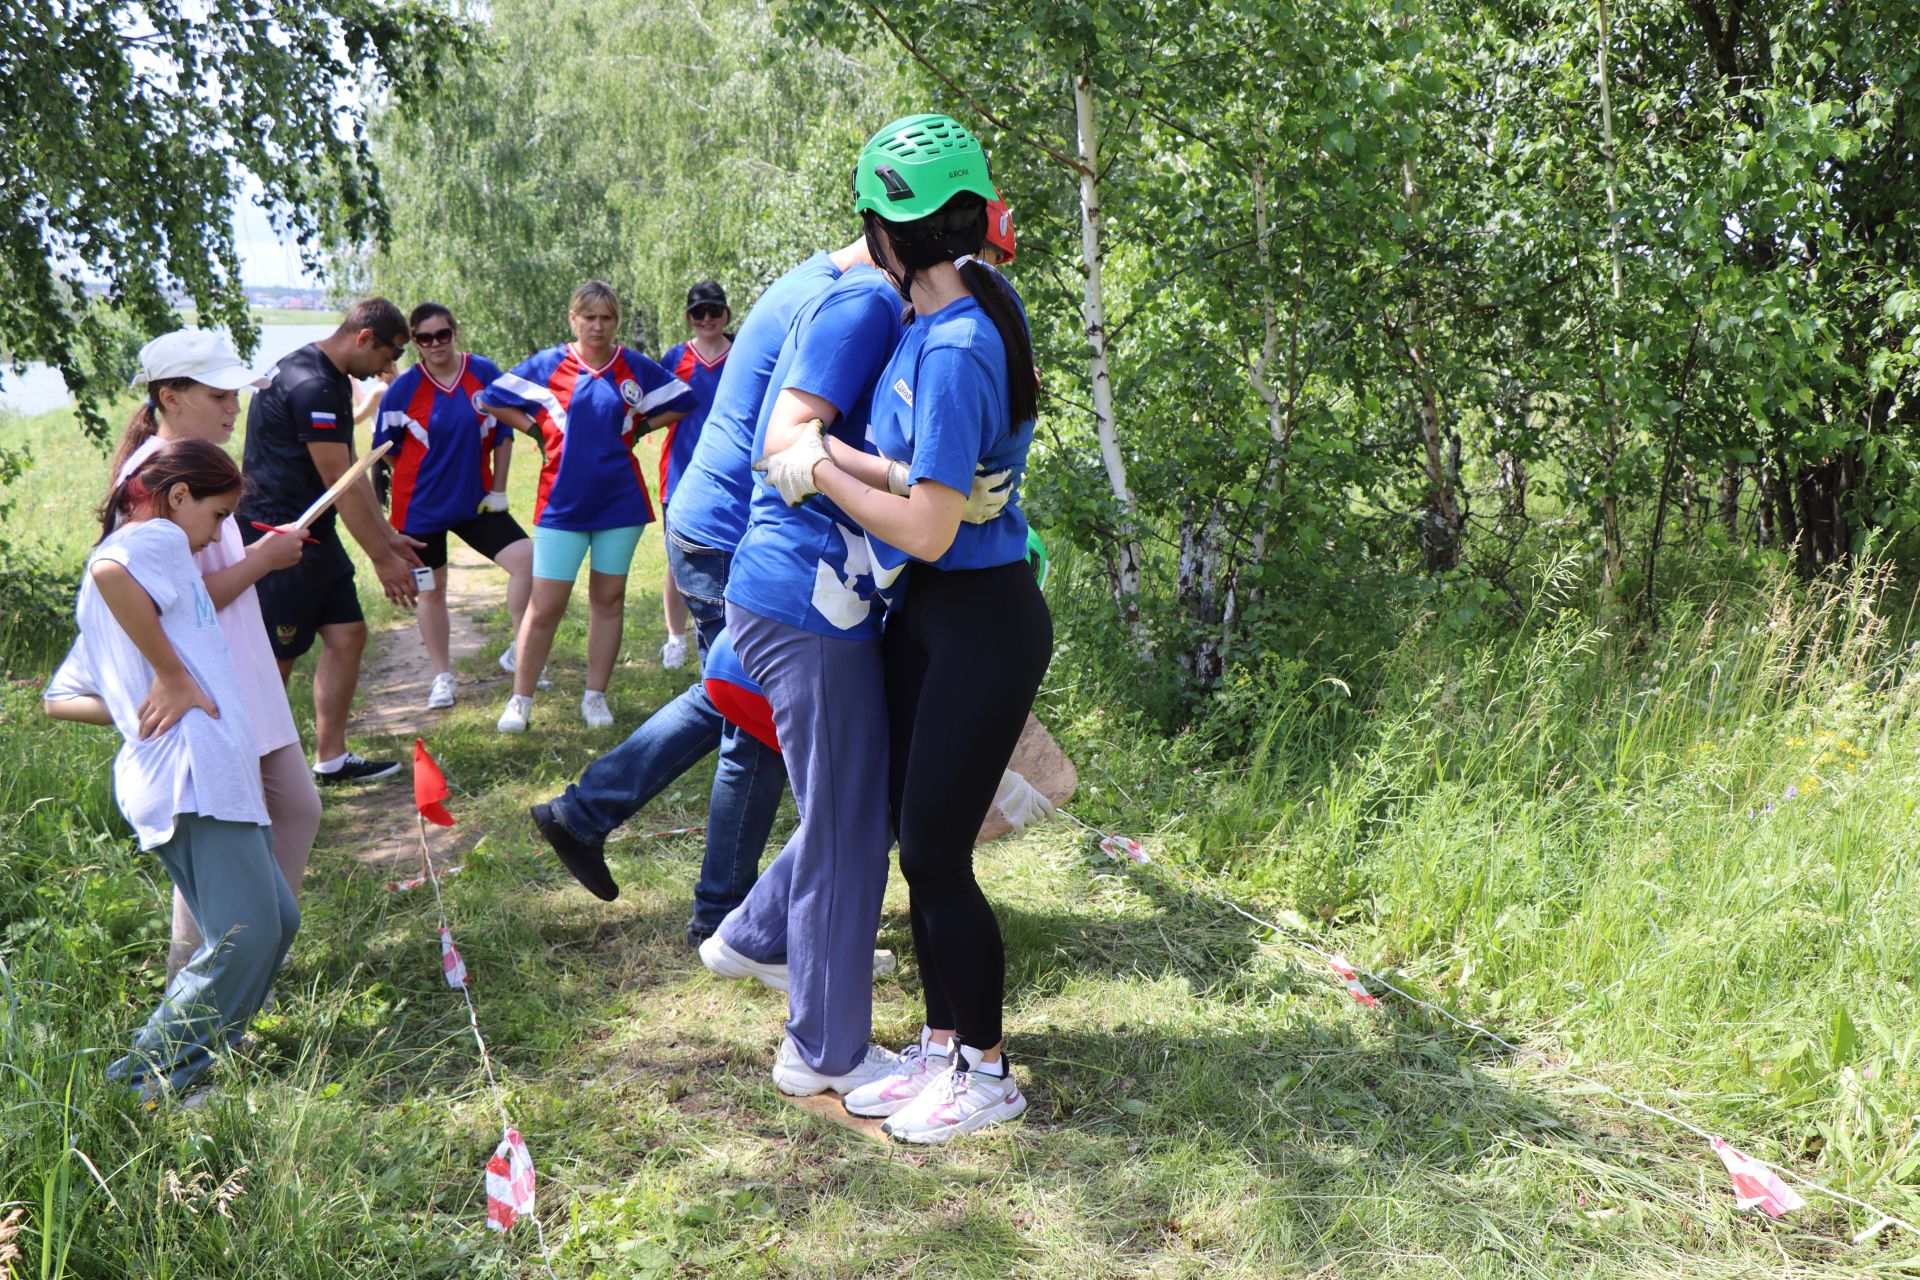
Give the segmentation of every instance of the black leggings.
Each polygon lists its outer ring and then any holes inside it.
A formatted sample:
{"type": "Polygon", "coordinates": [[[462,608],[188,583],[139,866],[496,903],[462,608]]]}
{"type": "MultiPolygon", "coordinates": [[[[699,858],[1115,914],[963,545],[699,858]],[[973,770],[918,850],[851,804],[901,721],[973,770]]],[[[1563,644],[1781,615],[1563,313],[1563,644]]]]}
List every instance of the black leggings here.
{"type": "Polygon", "coordinates": [[[943,570],[913,565],[903,608],[889,617],[883,640],[891,737],[890,798],[902,874],[909,886],[912,931],[930,1028],[954,1029],[961,1042],[984,1051],[1000,1042],[1005,961],[997,921],[973,874],[973,843],[1025,724],[1052,653],[1052,623],[1033,573],[1023,562],[984,570],[943,570]]]}

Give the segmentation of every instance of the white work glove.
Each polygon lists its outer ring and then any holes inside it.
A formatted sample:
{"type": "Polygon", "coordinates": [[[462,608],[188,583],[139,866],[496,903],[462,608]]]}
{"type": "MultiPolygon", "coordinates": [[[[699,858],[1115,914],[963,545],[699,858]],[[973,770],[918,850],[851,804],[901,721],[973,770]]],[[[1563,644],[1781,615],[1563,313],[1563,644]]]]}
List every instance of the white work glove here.
{"type": "Polygon", "coordinates": [[[1003,470],[990,474],[976,474],[961,518],[965,523],[984,524],[999,516],[1011,498],[1013,487],[1009,481],[1011,470],[1003,470]]]}
{"type": "Polygon", "coordinates": [[[1028,829],[1050,819],[1057,809],[1054,803],[1036,789],[1021,775],[1008,768],[1003,774],[999,787],[994,797],[994,805],[1009,823],[1013,834],[1022,834],[1028,829]]]}
{"type": "Polygon", "coordinates": [[[498,491],[490,491],[482,499],[478,508],[479,513],[503,513],[509,510],[508,497],[506,493],[498,491]]]}
{"type": "Polygon", "coordinates": [[[754,470],[763,473],[789,507],[797,506],[820,491],[814,481],[814,468],[828,457],[823,438],[824,424],[817,417],[799,425],[801,434],[794,443],[785,449],[762,458],[752,464],[754,470]]]}

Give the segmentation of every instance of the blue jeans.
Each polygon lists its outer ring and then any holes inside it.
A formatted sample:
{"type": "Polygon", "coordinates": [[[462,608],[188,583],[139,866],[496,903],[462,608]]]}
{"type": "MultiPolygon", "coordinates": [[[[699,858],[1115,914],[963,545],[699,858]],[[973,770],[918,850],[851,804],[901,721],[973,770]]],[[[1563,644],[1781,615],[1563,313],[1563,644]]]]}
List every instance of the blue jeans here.
{"type": "MultiPolygon", "coordinates": [[[[708,698],[698,676],[684,692],[657,711],[625,741],[592,763],[550,808],[574,838],[598,843],[717,747],[719,752],[706,825],[706,847],[688,933],[710,934],[753,886],[787,780],[781,756],[726,721],[708,698]]],[[[672,534],[670,516],[665,523],[667,562],[695,623],[700,655],[725,626],[724,595],[732,553],[683,540],[672,534]]]]}

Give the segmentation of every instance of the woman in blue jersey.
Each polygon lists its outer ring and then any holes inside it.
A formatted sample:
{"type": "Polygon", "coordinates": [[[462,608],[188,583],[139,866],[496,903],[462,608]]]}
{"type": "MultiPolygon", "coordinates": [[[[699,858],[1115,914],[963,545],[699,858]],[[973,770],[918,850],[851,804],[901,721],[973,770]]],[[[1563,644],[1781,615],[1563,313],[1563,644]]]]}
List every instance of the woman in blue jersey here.
{"type": "Polygon", "coordinates": [[[921,115],[894,122],[869,141],[855,169],[855,191],[873,256],[912,307],[907,330],[876,382],[868,436],[881,458],[826,438],[815,423],[764,467],[786,501],[802,501],[816,492],[863,527],[875,585],[890,605],[883,639],[890,748],[890,798],[926,1005],[924,1032],[883,1077],[846,1092],[845,1105],[856,1114],[887,1117],[884,1128],[901,1141],[936,1142],[1018,1115],[1026,1107],[1002,1052],[1003,955],[997,922],[972,873],[973,839],[988,812],[1050,659],[1052,624],[1035,578],[1026,565],[1027,525],[1016,495],[1034,429],[1036,386],[1029,337],[1017,297],[1000,274],[975,259],[987,235],[986,204],[995,197],[980,144],[946,116],[921,115]],[[1013,471],[1015,495],[999,518],[980,526],[961,521],[972,476],[981,468],[1013,471]]]}
{"type": "Polygon", "coordinates": [[[577,341],[535,354],[484,388],[474,406],[533,436],[541,445],[542,461],[534,512],[531,598],[518,635],[514,690],[496,726],[503,732],[525,732],[535,689],[583,561],[589,564],[588,673],[580,711],[589,727],[606,728],[614,722],[604,694],[620,647],[627,576],[642,529],[654,519],[651,501],[632,450],[639,436],[679,420],[694,406],[691,391],[651,359],[616,342],[620,306],[610,286],[591,280],[574,291],[568,314],[577,341]]]}

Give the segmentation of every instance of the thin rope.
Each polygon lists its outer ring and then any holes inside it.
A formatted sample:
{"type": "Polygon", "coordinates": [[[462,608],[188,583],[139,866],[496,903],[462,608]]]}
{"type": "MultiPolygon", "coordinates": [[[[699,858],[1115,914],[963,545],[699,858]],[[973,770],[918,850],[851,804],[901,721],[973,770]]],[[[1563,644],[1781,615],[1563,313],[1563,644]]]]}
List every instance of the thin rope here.
{"type": "MultiPolygon", "coordinates": [[[[1666,1121],[1711,1142],[1716,1135],[1680,1115],[1619,1092],[1605,1082],[1570,1069],[1536,1050],[1525,1049],[1482,1025],[1462,1017],[1444,1007],[1412,995],[1383,976],[1342,959],[1355,972],[1412,1005],[1426,1009],[1476,1036],[1483,1037],[1519,1056],[1537,1059],[1550,1071],[1604,1093],[1627,1106],[1666,1121]]],[[[1213,900],[1248,921],[1333,965],[1337,956],[1308,937],[1252,913],[1229,896],[1206,883],[1188,876],[1162,862],[1151,864],[1190,893],[1213,900]]],[[[1787,1167],[1750,1155],[1750,1159],[1816,1193],[1858,1208],[1875,1217],[1871,1226],[1851,1237],[1852,1244],[1862,1244],[1890,1226],[1920,1236],[1920,1228],[1863,1200],[1825,1186],[1787,1167]]],[[[1056,811],[1104,841],[1121,839],[1061,808],[1056,811]]]]}
{"type": "MultiPolygon", "coordinates": [[[[478,1049],[492,1099],[501,1119],[503,1142],[514,1127],[505,1105],[504,1092],[494,1070],[490,1053],[478,1024],[477,1011],[467,982],[462,982],[458,988],[465,1004],[471,1030],[478,1049]]],[[[421,856],[432,885],[440,929],[451,939],[450,924],[441,890],[440,879],[429,850],[424,815],[416,814],[421,856]]],[[[527,1215],[534,1225],[536,1236],[548,1275],[557,1280],[552,1257],[537,1211],[527,1215]]]]}

